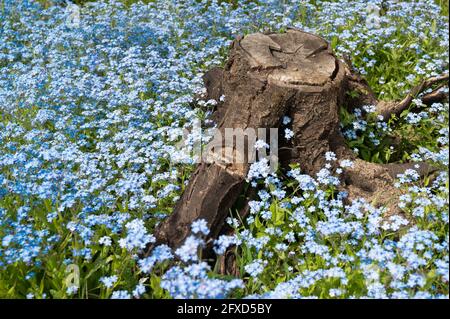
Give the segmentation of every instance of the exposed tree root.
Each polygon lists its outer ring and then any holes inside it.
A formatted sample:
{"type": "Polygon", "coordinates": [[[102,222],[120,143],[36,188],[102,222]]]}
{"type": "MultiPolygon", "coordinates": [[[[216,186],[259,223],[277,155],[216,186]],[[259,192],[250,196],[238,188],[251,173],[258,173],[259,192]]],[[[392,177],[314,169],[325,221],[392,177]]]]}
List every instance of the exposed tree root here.
{"type": "MultiPolygon", "coordinates": [[[[449,76],[448,74],[443,74],[443,75],[425,80],[411,90],[404,99],[398,102],[391,102],[381,101],[376,104],[376,112],[383,116],[385,120],[389,119],[394,115],[398,117],[400,114],[410,106],[414,98],[415,98],[421,93],[435,85],[444,82],[448,82],[449,76]]],[[[434,91],[424,96],[425,102],[422,98],[422,102],[426,104],[443,101],[448,95],[438,90],[434,90],[434,91]]]]}

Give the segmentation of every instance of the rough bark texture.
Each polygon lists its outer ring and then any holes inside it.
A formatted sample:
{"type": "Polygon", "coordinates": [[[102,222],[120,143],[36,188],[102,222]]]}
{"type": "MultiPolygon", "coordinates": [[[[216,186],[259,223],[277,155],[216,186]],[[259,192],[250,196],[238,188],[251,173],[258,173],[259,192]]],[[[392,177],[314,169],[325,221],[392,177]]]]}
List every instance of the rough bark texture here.
{"type": "MultiPolygon", "coordinates": [[[[339,127],[339,107],[345,105],[351,108],[367,104],[377,105],[380,112],[387,118],[395,114],[423,89],[439,81],[445,81],[445,77],[425,82],[401,102],[378,102],[365,81],[357,75],[352,73],[349,67],[334,56],[328,43],[320,37],[297,30],[291,29],[283,33],[251,34],[235,40],[231,47],[228,61],[224,69],[214,68],[204,76],[208,98],[218,99],[223,94],[226,98],[224,102],[219,103],[213,117],[221,131],[227,128],[265,128],[278,127],[283,116],[288,115],[293,119],[292,126],[294,133],[293,148],[280,162],[299,162],[302,171],[313,176],[324,166],[324,154],[328,151],[334,151],[340,159],[352,159],[356,164],[342,176],[343,188],[348,191],[350,199],[361,197],[380,205],[386,205],[391,212],[395,211],[399,190],[393,187],[395,176],[408,168],[413,168],[412,164],[392,164],[382,165],[366,162],[357,158],[353,152],[347,148],[339,127]],[[357,98],[346,93],[353,90],[360,92],[357,98]]],[[[179,247],[189,234],[191,222],[201,218],[207,221],[211,230],[210,237],[215,238],[220,232],[230,209],[242,192],[250,164],[227,163],[224,159],[216,156],[215,162],[199,164],[172,214],[156,228],[157,243],[166,243],[173,247],[179,247]]],[[[420,163],[419,172],[424,175],[432,172],[433,168],[420,163]]],[[[428,100],[436,101],[440,98],[434,90],[428,100]]]]}

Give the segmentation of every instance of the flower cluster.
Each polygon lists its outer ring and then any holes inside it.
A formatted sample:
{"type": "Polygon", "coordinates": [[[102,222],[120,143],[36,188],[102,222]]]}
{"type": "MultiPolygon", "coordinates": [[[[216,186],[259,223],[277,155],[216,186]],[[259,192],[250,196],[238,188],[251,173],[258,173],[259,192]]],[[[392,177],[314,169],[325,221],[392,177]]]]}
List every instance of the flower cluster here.
{"type": "MultiPolygon", "coordinates": [[[[316,179],[300,174],[299,168],[294,167],[288,173],[296,182],[295,191],[280,197],[276,195],[292,186],[292,180],[288,183],[267,181],[259,185],[269,185],[273,192],[258,191],[259,200],[250,202],[250,215],[242,226],[236,227],[241,249],[246,252],[247,262],[244,269],[253,288],[249,297],[256,298],[423,298],[448,298],[448,248],[448,190],[445,186],[448,182],[448,174],[444,171],[430,186],[418,186],[417,172],[411,169],[400,175],[401,187],[410,191],[402,196],[399,204],[407,218],[397,215],[383,217],[383,208],[376,208],[362,199],[347,203],[345,193],[330,193],[328,189],[339,185],[340,181],[329,168],[326,179],[319,173],[316,179]],[[287,279],[278,285],[272,284],[280,277],[287,279]],[[272,213],[267,217],[267,210],[272,213]]],[[[327,161],[336,161],[335,154],[330,152],[325,155],[327,161]]],[[[341,169],[352,166],[350,161],[343,160],[341,169]]]]}

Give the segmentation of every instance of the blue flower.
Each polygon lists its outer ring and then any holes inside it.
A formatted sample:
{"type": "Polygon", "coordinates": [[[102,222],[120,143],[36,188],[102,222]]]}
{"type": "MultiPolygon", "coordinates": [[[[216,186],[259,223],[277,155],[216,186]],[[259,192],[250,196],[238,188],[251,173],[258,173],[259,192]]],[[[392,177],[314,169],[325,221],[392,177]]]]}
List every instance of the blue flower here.
{"type": "Polygon", "coordinates": [[[245,271],[253,277],[256,278],[264,271],[265,265],[266,262],[260,259],[257,259],[252,262],[244,267],[245,271]]]}
{"type": "Polygon", "coordinates": [[[111,299],[131,299],[131,296],[129,292],[125,290],[120,290],[118,291],[114,291],[111,296],[111,299]]]}
{"type": "Polygon", "coordinates": [[[191,226],[191,229],[194,234],[199,234],[208,235],[209,231],[206,220],[202,219],[201,219],[194,221],[191,226]]]}
{"type": "Polygon", "coordinates": [[[130,222],[128,222],[125,226],[127,230],[127,237],[119,239],[119,246],[126,249],[131,250],[137,248],[144,249],[148,243],[151,243],[155,241],[154,236],[147,233],[147,229],[145,228],[144,223],[141,219],[135,219],[130,222]]]}
{"type": "Polygon", "coordinates": [[[160,246],[156,246],[152,251],[152,254],[148,257],[145,258],[138,261],[139,266],[142,272],[147,273],[149,273],[156,264],[173,258],[172,250],[166,245],[158,245],[160,246]]]}
{"type": "Polygon", "coordinates": [[[117,281],[118,279],[119,278],[115,275],[108,277],[102,277],[100,278],[100,282],[102,282],[106,288],[112,288],[117,281]]]}
{"type": "Polygon", "coordinates": [[[191,235],[186,239],[182,246],[177,249],[176,249],[175,253],[181,260],[185,262],[192,261],[197,261],[198,259],[198,251],[201,246],[203,246],[204,242],[196,237],[191,235]]]}

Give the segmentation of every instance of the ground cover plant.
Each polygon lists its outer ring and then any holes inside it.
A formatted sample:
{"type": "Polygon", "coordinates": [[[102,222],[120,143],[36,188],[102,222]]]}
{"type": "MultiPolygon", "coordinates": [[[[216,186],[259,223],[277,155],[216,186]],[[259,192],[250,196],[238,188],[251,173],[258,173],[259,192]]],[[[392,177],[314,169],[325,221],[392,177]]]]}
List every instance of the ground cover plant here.
{"type": "MultiPolygon", "coordinates": [[[[353,68],[363,75],[380,100],[400,99],[421,80],[448,72],[448,4],[432,1],[249,1],[242,2],[192,1],[104,1],[73,4],[60,1],[1,0],[0,11],[0,298],[228,298],[448,298],[448,102],[423,105],[420,94],[397,118],[381,119],[370,104],[352,111],[342,108],[341,121],[346,143],[361,159],[381,164],[425,161],[438,168],[434,178],[421,178],[413,168],[399,175],[395,187],[404,192],[397,204],[402,214],[383,219],[383,209],[361,199],[347,204],[344,192],[337,192],[340,174],[353,164],[327,152],[323,171],[311,177],[295,165],[271,175],[265,162],[257,162],[250,168],[248,187],[256,189],[257,197],[250,202],[250,215],[242,221],[233,210],[227,221],[235,232],[218,237],[213,246],[218,257],[231,248],[236,257],[237,272],[225,276],[217,262],[200,254],[209,230],[202,219],[192,224],[192,235],[177,250],[158,244],[147,257],[140,253],[155,240],[154,227],[171,214],[194,169],[194,162],[176,147],[179,131],[199,120],[205,125],[212,125],[210,117],[215,101],[199,101],[195,98],[204,92],[202,76],[211,67],[223,65],[233,37],[260,31],[282,31],[292,26],[326,38],[340,59],[352,62],[353,68]]],[[[283,119],[286,139],[290,139],[290,118],[283,119]]],[[[200,137],[191,135],[187,143],[197,143],[200,137]]]]}

